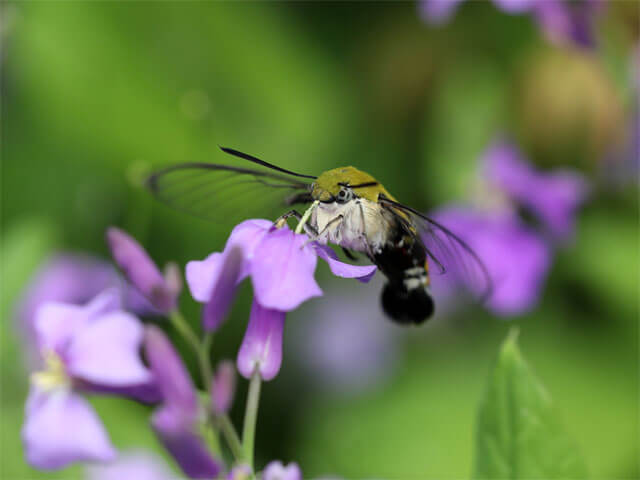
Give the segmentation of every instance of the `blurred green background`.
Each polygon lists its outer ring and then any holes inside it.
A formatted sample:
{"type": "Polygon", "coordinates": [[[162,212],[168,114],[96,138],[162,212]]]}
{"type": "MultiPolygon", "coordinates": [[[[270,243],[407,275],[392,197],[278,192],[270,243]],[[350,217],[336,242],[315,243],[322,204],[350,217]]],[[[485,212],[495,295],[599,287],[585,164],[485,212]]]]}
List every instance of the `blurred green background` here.
{"type": "MultiPolygon", "coordinates": [[[[2,383],[0,471],[2,478],[81,478],[79,466],[53,475],[33,471],[23,462],[19,433],[28,379],[12,317],[17,299],[39,264],[55,251],[82,251],[108,258],[103,232],[108,225],[121,225],[140,240],[158,263],[199,259],[222,247],[232,225],[206,223],[174,212],[154,202],[137,184],[143,171],[182,161],[234,162],[217,150],[217,144],[234,147],[296,171],[315,173],[348,163],[374,174],[397,198],[422,210],[464,198],[470,181],[477,173],[479,156],[496,136],[507,132],[539,167],[570,166],[589,176],[594,193],[580,214],[575,241],[556,255],[540,304],[529,314],[502,320],[478,309],[403,335],[401,360],[390,376],[377,385],[349,395],[315,388],[292,356],[285,356],[281,375],[265,385],[258,426],[258,466],[274,458],[299,461],[307,479],[328,473],[346,478],[462,478],[471,470],[475,415],[491,363],[510,325],[519,325],[521,349],[555,401],[566,429],[579,445],[593,478],[638,478],[638,220],[637,157],[621,180],[608,177],[628,143],[637,101],[638,4],[612,1],[597,20],[598,48],[594,51],[550,45],[528,15],[510,16],[483,2],[466,2],[448,25],[434,28],[421,21],[414,3],[5,2],[2,6],[2,300],[2,383]]],[[[116,445],[162,451],[146,424],[150,409],[119,399],[95,398],[96,405],[116,445]]],[[[234,358],[248,315],[250,288],[245,287],[215,346],[215,358],[234,358]]],[[[199,307],[184,294],[181,303],[195,325],[199,320],[199,307]]],[[[326,289],[337,280],[321,265],[318,282],[326,289]]],[[[232,415],[239,422],[244,407],[242,385],[232,415]]],[[[288,323],[304,321],[305,308],[288,316],[288,323]]],[[[348,284],[356,295],[373,286],[348,284]]]]}

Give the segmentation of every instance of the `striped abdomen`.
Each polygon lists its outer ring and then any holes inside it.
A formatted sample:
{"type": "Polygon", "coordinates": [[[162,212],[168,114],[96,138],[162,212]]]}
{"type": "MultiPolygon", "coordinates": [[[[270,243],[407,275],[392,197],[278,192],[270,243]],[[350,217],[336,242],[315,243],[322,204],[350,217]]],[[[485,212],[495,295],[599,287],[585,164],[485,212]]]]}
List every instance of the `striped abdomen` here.
{"type": "Polygon", "coordinates": [[[394,241],[387,243],[381,251],[373,259],[388,281],[382,293],[382,304],[387,315],[397,322],[403,324],[420,324],[429,318],[434,312],[434,303],[429,288],[429,274],[425,248],[419,238],[406,232],[398,232],[394,241]]]}

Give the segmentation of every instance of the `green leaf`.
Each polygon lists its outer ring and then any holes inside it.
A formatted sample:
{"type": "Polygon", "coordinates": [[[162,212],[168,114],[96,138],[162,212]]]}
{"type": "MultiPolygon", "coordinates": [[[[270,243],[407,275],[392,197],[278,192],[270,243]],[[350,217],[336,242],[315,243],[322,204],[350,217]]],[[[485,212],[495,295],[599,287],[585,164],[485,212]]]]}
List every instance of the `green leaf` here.
{"type": "Polygon", "coordinates": [[[517,345],[517,331],[513,330],[503,344],[496,364],[489,377],[488,387],[479,409],[476,439],[476,457],[473,477],[477,479],[553,479],[560,478],[581,479],[586,477],[586,467],[578,451],[559,423],[550,397],[522,357],[517,345]]]}

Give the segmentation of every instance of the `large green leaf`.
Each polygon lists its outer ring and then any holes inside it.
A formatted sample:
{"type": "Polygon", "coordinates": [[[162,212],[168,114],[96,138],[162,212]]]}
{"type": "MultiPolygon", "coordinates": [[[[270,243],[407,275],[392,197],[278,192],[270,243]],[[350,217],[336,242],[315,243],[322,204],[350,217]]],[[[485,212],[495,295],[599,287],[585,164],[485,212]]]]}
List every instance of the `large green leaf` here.
{"type": "Polygon", "coordinates": [[[551,479],[560,478],[581,479],[586,477],[586,468],[578,451],[559,423],[550,397],[522,357],[516,342],[517,333],[514,329],[503,344],[496,364],[490,375],[487,389],[479,410],[476,438],[476,452],[474,478],[489,479],[551,479]]]}

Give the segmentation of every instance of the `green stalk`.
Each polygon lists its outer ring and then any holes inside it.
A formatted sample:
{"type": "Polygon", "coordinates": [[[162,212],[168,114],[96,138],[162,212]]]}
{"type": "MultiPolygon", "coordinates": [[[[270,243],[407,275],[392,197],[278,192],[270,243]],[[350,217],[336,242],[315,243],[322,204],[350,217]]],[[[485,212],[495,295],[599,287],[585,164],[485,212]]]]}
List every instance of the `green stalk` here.
{"type": "MultiPolygon", "coordinates": [[[[171,322],[174,327],[190,345],[197,357],[201,377],[205,390],[207,396],[211,394],[211,383],[213,375],[209,355],[210,350],[213,340],[213,336],[210,332],[206,333],[201,344],[197,336],[184,317],[180,312],[176,310],[170,313],[169,317],[171,322]]],[[[218,417],[218,421],[220,429],[236,460],[239,461],[244,458],[242,446],[237,433],[227,414],[218,417]]],[[[217,443],[217,439],[210,438],[214,445],[217,443]]]]}
{"type": "Polygon", "coordinates": [[[243,447],[235,428],[227,414],[217,417],[219,427],[235,459],[239,462],[244,458],[243,447]]]}
{"type": "Polygon", "coordinates": [[[201,378],[204,387],[207,392],[209,391],[212,377],[212,370],[209,358],[209,348],[212,340],[212,336],[209,332],[205,336],[204,342],[201,344],[197,336],[184,317],[178,310],[174,310],[169,316],[171,322],[174,327],[190,345],[196,355],[198,361],[201,378]]]}
{"type": "Polygon", "coordinates": [[[253,459],[255,436],[257,416],[258,412],[261,383],[260,372],[256,369],[251,377],[249,387],[245,415],[243,429],[243,443],[244,459],[253,470],[253,459]]]}

